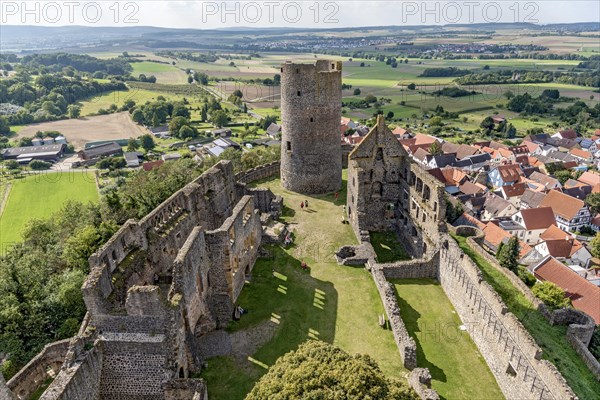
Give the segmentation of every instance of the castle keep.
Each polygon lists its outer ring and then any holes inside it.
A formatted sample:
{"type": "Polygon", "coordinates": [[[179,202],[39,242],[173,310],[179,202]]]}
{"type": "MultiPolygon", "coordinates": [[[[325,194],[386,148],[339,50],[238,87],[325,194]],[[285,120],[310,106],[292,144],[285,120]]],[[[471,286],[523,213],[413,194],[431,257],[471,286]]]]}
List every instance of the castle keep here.
{"type": "Polygon", "coordinates": [[[282,129],[281,164],[281,178],[283,187],[294,192],[310,194],[320,194],[339,190],[341,186],[342,159],[340,135],[341,101],[341,76],[342,62],[319,60],[314,64],[296,64],[289,62],[281,66],[281,107],[282,129]]]}

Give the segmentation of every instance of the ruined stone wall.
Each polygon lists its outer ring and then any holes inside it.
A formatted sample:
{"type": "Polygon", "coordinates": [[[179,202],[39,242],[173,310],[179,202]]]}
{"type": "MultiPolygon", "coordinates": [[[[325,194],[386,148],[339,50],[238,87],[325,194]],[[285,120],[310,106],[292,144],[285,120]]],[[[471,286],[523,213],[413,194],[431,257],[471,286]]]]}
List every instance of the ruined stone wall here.
{"type": "Polygon", "coordinates": [[[397,347],[402,358],[404,367],[411,370],[417,367],[417,350],[415,340],[410,336],[402,319],[400,314],[400,310],[394,290],[392,286],[386,279],[383,271],[375,265],[371,268],[371,272],[379,293],[391,327],[397,347]]]}
{"type": "Polygon", "coordinates": [[[142,334],[105,334],[101,337],[100,347],[103,357],[101,366],[100,393],[100,398],[121,399],[164,399],[162,384],[173,373],[166,363],[167,353],[170,349],[167,343],[165,335],[159,334],[152,335],[142,334]]]}
{"type": "Polygon", "coordinates": [[[100,392],[100,378],[102,366],[102,353],[100,347],[93,347],[87,351],[86,346],[91,344],[90,340],[80,339],[72,340],[67,360],[54,380],[49,387],[40,398],[40,400],[98,400],[100,392]]]}
{"type": "Polygon", "coordinates": [[[48,370],[51,369],[54,373],[58,373],[67,353],[70,340],[67,339],[52,343],[45,346],[41,352],[39,353],[16,374],[7,383],[8,388],[20,399],[28,399],[44,382],[49,377],[48,370]]]}
{"type": "Polygon", "coordinates": [[[281,108],[282,130],[281,161],[281,175],[282,185],[287,189],[298,193],[315,194],[337,191],[341,188],[342,159],[340,134],[342,63],[338,61],[319,60],[312,64],[296,64],[288,62],[281,66],[281,108]]]}
{"type": "Polygon", "coordinates": [[[386,279],[422,279],[424,278],[437,279],[438,273],[439,254],[436,253],[432,258],[426,259],[419,259],[382,264],[377,264],[377,267],[382,270],[386,279]]]}
{"type": "Polygon", "coordinates": [[[209,249],[211,264],[210,277],[214,291],[209,302],[214,316],[217,317],[217,326],[225,326],[231,319],[234,305],[247,277],[251,272],[257,257],[262,235],[259,212],[255,210],[253,196],[244,196],[234,209],[232,214],[219,229],[206,232],[206,242],[209,249]]]}
{"type": "Polygon", "coordinates": [[[440,233],[446,231],[445,221],[445,213],[446,205],[444,196],[445,190],[443,185],[423,168],[412,161],[408,160],[405,165],[404,176],[408,177],[402,181],[402,205],[397,210],[397,233],[404,239],[403,243],[407,244],[407,250],[415,257],[432,256],[438,248],[440,240],[440,233]]]}
{"type": "Polygon", "coordinates": [[[552,325],[568,325],[567,334],[567,339],[586,364],[592,373],[600,380],[600,364],[596,358],[589,351],[588,346],[595,328],[595,322],[590,316],[580,311],[571,308],[555,310],[550,310],[534,295],[529,287],[516,275],[511,271],[500,266],[496,258],[491,255],[485,250],[481,244],[483,240],[483,233],[480,229],[470,226],[459,226],[455,228],[449,227],[457,234],[463,236],[467,236],[467,242],[471,248],[481,256],[495,269],[506,277],[532,304],[532,308],[537,309],[546,319],[552,325]]]}
{"type": "Polygon", "coordinates": [[[349,156],[347,208],[350,223],[359,238],[361,231],[393,231],[397,223],[395,210],[399,207],[402,190],[402,180],[406,179],[404,166],[408,160],[408,155],[386,125],[383,118],[378,118],[377,124],[349,156]]]}
{"type": "Polygon", "coordinates": [[[240,183],[245,183],[245,184],[279,176],[281,164],[280,161],[275,161],[239,173],[235,175],[235,180],[240,183]]]}
{"type": "Polygon", "coordinates": [[[1,372],[0,374],[0,399],[5,400],[16,400],[16,398],[14,394],[7,386],[4,378],[1,372]]]}
{"type": "Polygon", "coordinates": [[[562,376],[550,362],[541,359],[542,352],[533,339],[515,316],[508,312],[505,305],[497,293],[484,281],[478,268],[469,257],[465,255],[452,238],[446,235],[440,252],[439,275],[440,283],[475,343],[485,359],[505,396],[509,398],[568,399],[575,399],[574,394],[562,376]]]}

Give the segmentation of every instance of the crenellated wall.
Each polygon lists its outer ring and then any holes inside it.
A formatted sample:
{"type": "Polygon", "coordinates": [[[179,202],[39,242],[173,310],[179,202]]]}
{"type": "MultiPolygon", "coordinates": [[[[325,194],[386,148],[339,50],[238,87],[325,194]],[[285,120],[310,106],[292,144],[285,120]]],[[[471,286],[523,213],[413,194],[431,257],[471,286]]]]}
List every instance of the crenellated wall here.
{"type": "Polygon", "coordinates": [[[569,399],[576,397],[554,365],[541,358],[542,351],[516,317],[509,312],[499,295],[484,281],[478,268],[470,258],[461,250],[453,239],[447,235],[440,250],[439,277],[441,285],[460,317],[464,325],[482,354],[495,377],[506,398],[569,399]]]}

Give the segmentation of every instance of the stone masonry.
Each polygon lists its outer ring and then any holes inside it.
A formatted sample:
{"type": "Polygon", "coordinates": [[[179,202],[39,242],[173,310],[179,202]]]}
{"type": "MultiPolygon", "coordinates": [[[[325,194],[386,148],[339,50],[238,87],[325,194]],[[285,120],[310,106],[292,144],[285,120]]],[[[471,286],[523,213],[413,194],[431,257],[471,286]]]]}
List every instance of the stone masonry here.
{"type": "Polygon", "coordinates": [[[282,185],[287,189],[295,192],[309,194],[318,194],[336,191],[341,189],[342,157],[340,136],[342,63],[338,61],[319,60],[314,64],[298,64],[287,62],[281,66],[281,107],[282,129],[281,164],[281,175],[282,185]]]}
{"type": "Polygon", "coordinates": [[[15,382],[31,382],[34,389],[45,377],[46,365],[63,364],[54,381],[42,396],[41,400],[163,400],[207,400],[206,387],[203,381],[189,378],[191,373],[199,371],[203,363],[199,348],[205,334],[227,327],[232,318],[235,303],[258,255],[262,237],[261,214],[276,218],[281,211],[281,199],[268,190],[249,188],[245,185],[255,177],[262,178],[277,174],[276,164],[271,164],[239,177],[244,182],[238,182],[230,162],[222,161],[176,193],[140,221],[130,220],[101,248],[90,257],[90,273],[82,289],[88,312],[78,335],[69,342],[66,356],[62,352],[58,361],[52,358],[51,346],[14,377],[15,382]]]}
{"type": "Polygon", "coordinates": [[[410,161],[405,151],[379,117],[377,124],[349,156],[347,209],[350,221],[361,244],[357,246],[344,246],[337,254],[339,263],[343,264],[361,254],[361,259],[367,259],[366,266],[371,272],[378,289],[405,367],[414,371],[409,382],[422,398],[437,398],[437,394],[428,388],[428,370],[418,370],[419,361],[414,339],[410,337],[402,320],[398,303],[387,279],[430,278],[438,280],[494,375],[501,390],[508,399],[574,399],[575,396],[558,370],[549,362],[542,359],[542,351],[519,321],[510,313],[497,293],[484,281],[478,268],[449,235],[444,221],[445,207],[444,190],[428,172],[410,161]],[[369,243],[369,231],[396,231],[409,252],[418,259],[388,264],[379,264],[369,243]]]}

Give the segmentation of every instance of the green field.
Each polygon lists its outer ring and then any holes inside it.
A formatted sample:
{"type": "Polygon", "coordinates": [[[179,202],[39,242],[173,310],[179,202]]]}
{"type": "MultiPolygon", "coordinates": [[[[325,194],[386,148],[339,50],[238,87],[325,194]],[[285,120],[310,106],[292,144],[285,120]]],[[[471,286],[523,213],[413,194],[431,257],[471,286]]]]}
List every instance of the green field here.
{"type": "Polygon", "coordinates": [[[21,234],[28,221],[35,218],[47,218],[54,212],[58,211],[69,199],[85,203],[99,200],[93,173],[69,172],[30,175],[25,178],[11,181],[12,187],[9,194],[8,200],[0,219],[0,242],[3,247],[21,240],[21,234]]]}
{"type": "Polygon", "coordinates": [[[452,399],[503,399],[504,397],[485,361],[467,332],[459,329],[461,322],[452,305],[437,281],[425,279],[407,279],[393,281],[399,303],[402,318],[410,334],[416,340],[418,366],[428,368],[432,376],[432,387],[440,394],[441,398],[452,399]]]}
{"type": "Polygon", "coordinates": [[[141,73],[147,76],[154,75],[157,79],[157,83],[166,84],[176,84],[187,83],[187,77],[186,72],[173,65],[147,61],[131,63],[133,69],[132,76],[138,77],[141,73]]]}

